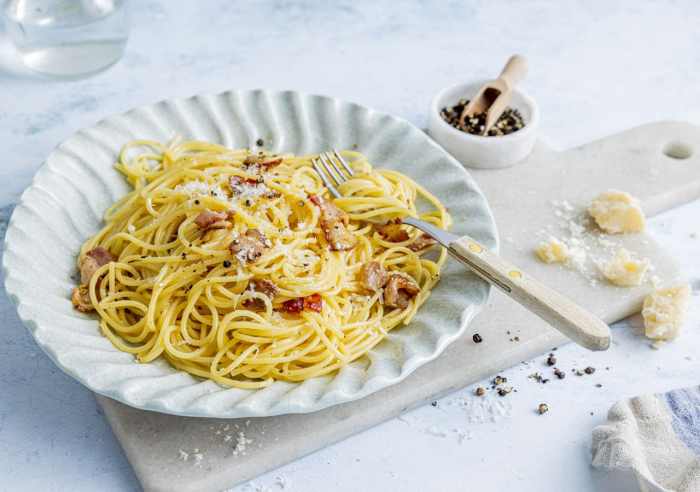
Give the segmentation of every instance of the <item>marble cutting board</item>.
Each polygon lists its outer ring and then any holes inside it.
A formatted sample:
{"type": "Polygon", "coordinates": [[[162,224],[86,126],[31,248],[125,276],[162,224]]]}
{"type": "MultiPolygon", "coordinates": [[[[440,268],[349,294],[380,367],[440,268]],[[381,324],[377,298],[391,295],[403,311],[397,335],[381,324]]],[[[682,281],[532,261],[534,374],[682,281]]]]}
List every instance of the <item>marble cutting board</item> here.
{"type": "MultiPolygon", "coordinates": [[[[214,491],[226,489],[396,416],[410,408],[480,380],[500,370],[536,356],[567,340],[560,334],[495,290],[487,306],[467,330],[467,335],[450,346],[438,359],[418,370],[401,383],[363,399],[312,414],[229,421],[180,417],[137,410],[99,395],[98,400],[145,491],[214,491]],[[240,431],[245,434],[245,451],[233,453],[240,431]],[[485,340],[479,345],[472,343],[471,334],[478,331],[485,340]],[[181,449],[191,455],[183,462],[181,449]]],[[[592,283],[588,277],[564,268],[539,263],[531,254],[545,227],[557,224],[551,200],[565,200],[580,208],[599,192],[609,188],[623,189],[640,198],[648,217],[700,197],[700,128],[686,123],[664,122],[642,126],[571,150],[556,152],[540,142],[525,163],[504,170],[471,170],[492,205],[501,236],[501,253],[524,269],[584,305],[611,324],[637,311],[650,285],[627,289],[592,283]]],[[[652,261],[657,275],[666,282],[682,276],[673,260],[647,235],[619,238],[623,245],[652,261]]]]}

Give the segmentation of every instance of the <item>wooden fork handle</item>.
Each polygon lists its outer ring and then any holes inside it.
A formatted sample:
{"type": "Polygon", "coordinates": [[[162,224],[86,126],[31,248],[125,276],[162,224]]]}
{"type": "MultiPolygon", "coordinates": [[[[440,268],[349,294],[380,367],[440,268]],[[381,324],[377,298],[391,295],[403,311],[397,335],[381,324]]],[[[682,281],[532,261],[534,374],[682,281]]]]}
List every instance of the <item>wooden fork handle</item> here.
{"type": "Polygon", "coordinates": [[[498,78],[505,81],[509,89],[512,90],[518,82],[524,79],[527,73],[528,67],[526,57],[517,54],[510,57],[498,78]]]}
{"type": "Polygon", "coordinates": [[[547,322],[553,327],[577,343],[591,350],[607,350],[612,342],[609,326],[598,318],[559,293],[539,282],[470,238],[464,237],[450,243],[448,249],[449,253],[485,280],[498,287],[512,298],[547,322]]]}

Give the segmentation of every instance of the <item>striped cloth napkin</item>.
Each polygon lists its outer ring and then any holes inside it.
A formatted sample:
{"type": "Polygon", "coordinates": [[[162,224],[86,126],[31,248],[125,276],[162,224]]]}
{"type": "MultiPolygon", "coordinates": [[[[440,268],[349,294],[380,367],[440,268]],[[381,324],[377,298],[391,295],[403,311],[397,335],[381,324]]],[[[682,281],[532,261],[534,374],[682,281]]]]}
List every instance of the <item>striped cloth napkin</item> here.
{"type": "Polygon", "coordinates": [[[700,387],[693,387],[660,394],[637,397],[617,403],[609,411],[607,424],[596,427],[593,432],[592,461],[593,466],[610,470],[632,471],[636,476],[643,492],[700,492],[700,387]]]}

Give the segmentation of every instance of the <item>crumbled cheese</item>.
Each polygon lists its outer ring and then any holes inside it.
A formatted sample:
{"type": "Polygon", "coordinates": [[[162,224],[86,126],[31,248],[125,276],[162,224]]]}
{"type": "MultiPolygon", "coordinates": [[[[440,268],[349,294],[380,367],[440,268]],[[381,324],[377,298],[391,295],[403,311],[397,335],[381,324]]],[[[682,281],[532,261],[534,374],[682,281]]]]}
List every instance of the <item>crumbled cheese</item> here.
{"type": "Polygon", "coordinates": [[[677,337],[682,326],[688,306],[690,293],[690,289],[688,285],[674,287],[656,290],[646,297],[643,304],[642,315],[644,320],[645,334],[650,339],[663,341],[667,340],[671,340],[677,337]]]}
{"type": "Polygon", "coordinates": [[[189,457],[189,453],[188,453],[182,449],[179,449],[179,456],[181,460],[186,461],[187,461],[189,457]]]}
{"type": "Polygon", "coordinates": [[[625,287],[628,287],[640,285],[649,267],[649,262],[645,259],[640,260],[633,258],[629,251],[621,247],[612,259],[600,266],[601,272],[612,284],[625,287]]]}
{"type": "Polygon", "coordinates": [[[433,425],[425,429],[425,433],[436,437],[445,437],[447,436],[447,432],[438,426],[437,425],[433,425]]]}
{"type": "Polygon", "coordinates": [[[247,445],[253,442],[251,439],[246,438],[244,431],[239,431],[237,436],[237,440],[233,452],[234,456],[242,455],[246,455],[246,449],[247,445]]]}
{"type": "Polygon", "coordinates": [[[135,226],[132,224],[128,224],[127,227],[127,231],[131,234],[133,234],[136,230],[135,226]]]}
{"type": "Polygon", "coordinates": [[[535,252],[540,259],[542,261],[546,263],[563,263],[567,261],[570,256],[567,245],[551,235],[547,240],[540,243],[535,250],[535,252]]]}
{"type": "MultiPolygon", "coordinates": [[[[194,461],[193,465],[197,467],[201,467],[201,464],[204,456],[203,453],[197,452],[193,453],[194,461]]],[[[194,450],[197,451],[199,450],[194,450]]]]}
{"type": "Polygon", "coordinates": [[[192,180],[178,185],[174,188],[174,191],[184,193],[193,198],[199,196],[209,196],[221,200],[226,200],[227,196],[226,194],[219,184],[211,185],[205,182],[192,180]]]}
{"type": "MultiPolygon", "coordinates": [[[[609,235],[601,231],[589,213],[583,208],[575,207],[565,200],[552,202],[554,215],[558,218],[555,224],[549,225],[537,233],[546,242],[549,237],[553,236],[567,247],[569,258],[562,264],[568,268],[578,272],[587,279],[591,286],[596,286],[603,277],[601,265],[606,264],[622,245],[618,237],[609,235]]],[[[652,265],[648,264],[649,271],[653,269],[652,265]]]]}
{"type": "Polygon", "coordinates": [[[471,440],[472,436],[470,431],[457,428],[453,428],[452,431],[456,436],[458,444],[462,444],[465,439],[471,440]]]}
{"type": "Polygon", "coordinates": [[[245,181],[239,184],[232,185],[232,189],[234,193],[234,200],[253,200],[258,198],[261,196],[271,193],[271,191],[264,182],[250,183],[245,181]]]}
{"type": "Polygon", "coordinates": [[[645,217],[638,200],[626,192],[615,190],[611,190],[602,193],[591,202],[588,211],[602,230],[608,233],[615,234],[637,232],[643,231],[645,227],[645,217]]]}

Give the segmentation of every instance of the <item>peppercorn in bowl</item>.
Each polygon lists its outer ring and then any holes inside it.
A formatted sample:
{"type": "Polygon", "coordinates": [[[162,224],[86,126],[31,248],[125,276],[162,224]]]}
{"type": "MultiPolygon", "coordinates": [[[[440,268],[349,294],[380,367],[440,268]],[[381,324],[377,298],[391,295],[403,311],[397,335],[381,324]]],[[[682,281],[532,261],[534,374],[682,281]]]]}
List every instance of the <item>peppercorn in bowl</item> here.
{"type": "Polygon", "coordinates": [[[505,111],[488,133],[482,135],[485,114],[478,114],[466,119],[462,125],[459,120],[462,111],[470,99],[475,96],[485,80],[458,84],[442,90],[433,99],[429,109],[428,130],[431,137],[465,166],[477,168],[503,168],[522,162],[531,152],[536,139],[539,122],[539,109],[534,99],[518,89],[513,89],[511,99],[505,111]]]}

